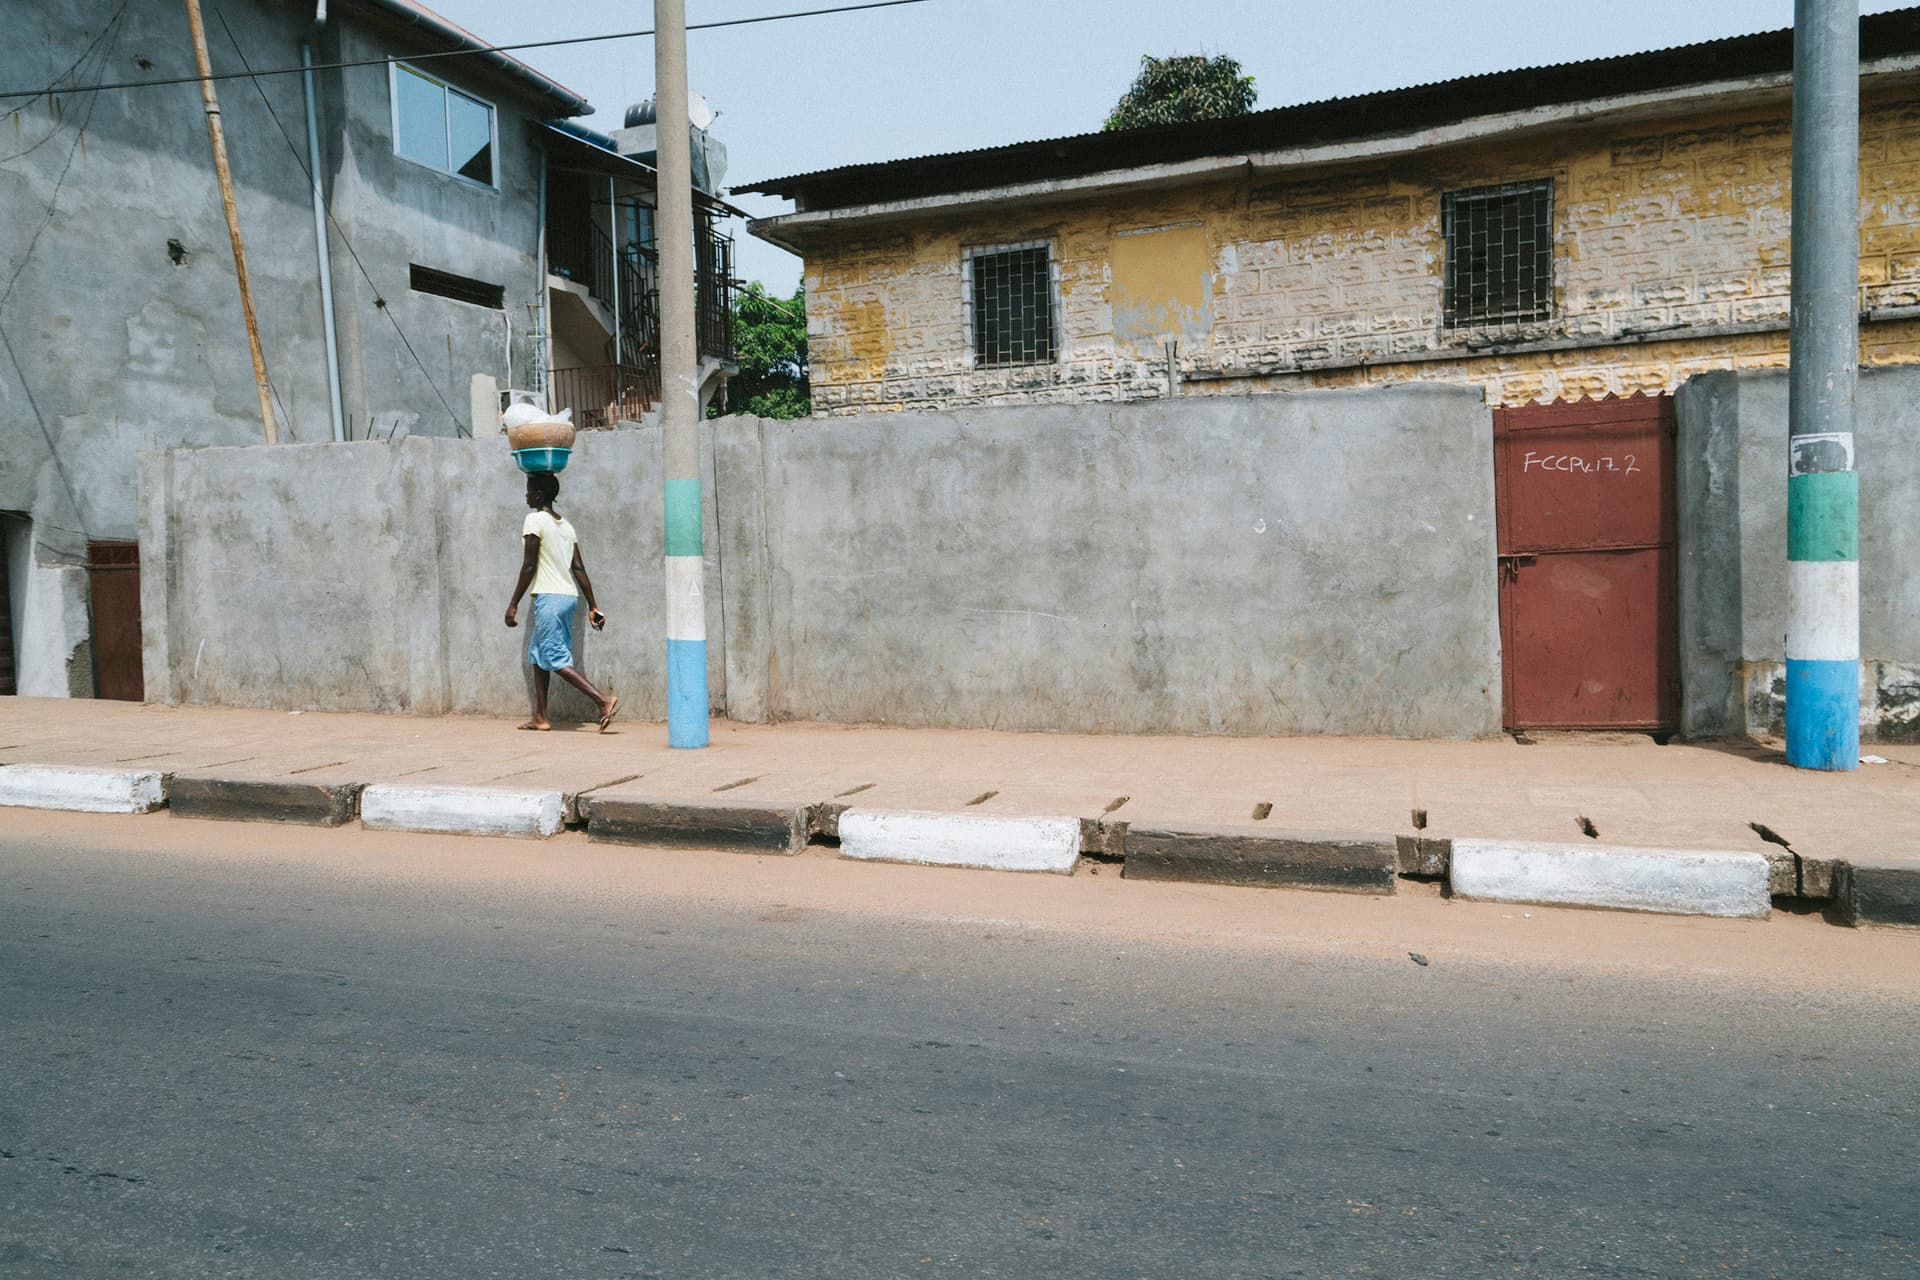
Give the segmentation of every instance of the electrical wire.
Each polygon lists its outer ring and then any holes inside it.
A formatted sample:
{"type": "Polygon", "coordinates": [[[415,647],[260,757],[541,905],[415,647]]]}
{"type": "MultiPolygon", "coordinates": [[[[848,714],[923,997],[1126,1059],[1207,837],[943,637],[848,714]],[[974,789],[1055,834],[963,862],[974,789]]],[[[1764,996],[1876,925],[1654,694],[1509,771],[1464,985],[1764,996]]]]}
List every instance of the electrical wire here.
{"type": "MultiPolygon", "coordinates": [[[[471,436],[471,431],[453,410],[392,312],[380,288],[354,249],[348,236],[327,208],[326,217],[375,296],[375,306],[391,323],[403,346],[418,368],[460,436],[471,436]]],[[[258,76],[248,76],[293,156],[298,167],[311,184],[314,176],[299,148],[275,109],[258,76]]],[[[247,66],[246,57],[220,10],[215,7],[214,12],[243,66],[247,66]]]]}
{"type": "MultiPolygon", "coordinates": [[[[61,107],[57,99],[50,99],[49,105],[55,118],[47,132],[38,139],[20,150],[0,158],[0,164],[6,164],[30,155],[60,135],[64,120],[61,107]]],[[[106,37],[116,32],[127,10],[124,2],[102,30],[68,69],[61,73],[62,78],[75,76],[87,63],[106,37]]],[[[33,104],[29,102],[0,115],[0,122],[22,115],[33,104]]],[[[111,46],[102,54],[98,73],[101,78],[105,77],[111,46]]],[[[70,89],[59,91],[68,93],[95,92],[77,85],[70,89]]]]}
{"type": "MultiPolygon", "coordinates": [[[[32,97],[59,92],[79,92],[79,85],[67,90],[60,90],[61,81],[74,77],[99,45],[113,29],[124,14],[129,0],[122,0],[121,4],[109,18],[99,34],[94,37],[68,67],[56,74],[52,83],[32,97]]],[[[0,114],[0,123],[27,110],[27,104],[0,114]]]]}
{"type": "MultiPolygon", "coordinates": [[[[0,345],[4,347],[25,395],[52,462],[65,490],[76,521],[82,527],[77,529],[59,528],[86,537],[85,516],[80,505],[77,492],[9,336],[0,327],[0,345]]],[[[20,260],[9,277],[4,291],[0,293],[0,316],[29,263],[40,238],[56,214],[59,196],[85,136],[85,131],[99,98],[95,95],[88,99],[86,110],[76,127],[75,138],[49,196],[46,213],[28,241],[20,260]]],[[[113,36],[105,48],[101,63],[102,74],[117,44],[125,11],[124,5],[114,18],[111,28],[113,36]]]]}
{"type": "MultiPolygon", "coordinates": [[[[307,70],[320,71],[386,65],[394,61],[419,62],[440,59],[649,37],[656,33],[652,28],[606,34],[428,52],[314,65],[311,69],[298,66],[237,73],[221,73],[206,77],[190,76],[97,85],[87,90],[61,90],[54,88],[0,91],[0,100],[74,92],[92,92],[186,84],[244,78],[300,74],[307,70]]],[[[686,31],[709,30],[926,3],[932,0],[869,0],[869,2],[762,16],[687,24],[686,31]]]]}

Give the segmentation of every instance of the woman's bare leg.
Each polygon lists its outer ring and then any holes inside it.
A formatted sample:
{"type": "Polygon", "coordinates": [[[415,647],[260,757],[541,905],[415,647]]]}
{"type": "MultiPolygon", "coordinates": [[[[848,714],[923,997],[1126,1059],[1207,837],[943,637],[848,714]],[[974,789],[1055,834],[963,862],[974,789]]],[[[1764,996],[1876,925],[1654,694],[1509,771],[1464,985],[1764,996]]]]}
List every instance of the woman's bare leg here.
{"type": "Polygon", "coordinates": [[[548,697],[550,681],[550,672],[536,666],[533,670],[535,694],[535,709],[533,718],[520,728],[535,730],[547,730],[551,728],[548,716],[548,697]]]}
{"type": "Polygon", "coordinates": [[[603,720],[619,699],[604,695],[581,673],[575,667],[569,666],[557,669],[557,673],[564,679],[578,689],[595,703],[603,720]]]}

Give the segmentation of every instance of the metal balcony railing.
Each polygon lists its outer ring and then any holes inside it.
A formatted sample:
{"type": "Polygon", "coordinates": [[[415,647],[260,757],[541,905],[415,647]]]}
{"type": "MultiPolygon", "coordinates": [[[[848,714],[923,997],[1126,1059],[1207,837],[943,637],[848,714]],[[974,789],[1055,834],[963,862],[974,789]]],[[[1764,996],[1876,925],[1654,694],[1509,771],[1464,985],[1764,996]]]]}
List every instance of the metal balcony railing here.
{"type": "Polygon", "coordinates": [[[548,268],[550,272],[584,286],[592,297],[610,308],[613,302],[614,288],[614,257],[611,240],[605,230],[590,221],[571,219],[557,219],[548,225],[548,268]]]}
{"type": "MultiPolygon", "coordinates": [[[[600,421],[609,405],[630,406],[636,390],[650,407],[658,399],[660,334],[658,256],[650,246],[626,245],[616,258],[610,236],[592,222],[559,220],[548,227],[549,270],[584,286],[592,297],[613,310],[618,299],[618,334],[607,336],[605,366],[550,370],[552,408],[574,407],[576,425],[591,428],[612,423],[600,421]]],[[[703,220],[695,237],[696,329],[700,355],[731,361],[735,356],[733,302],[733,239],[703,220]]]]}
{"type": "Polygon", "coordinates": [[[700,354],[731,361],[735,356],[732,307],[733,277],[732,266],[733,240],[707,223],[702,225],[696,241],[696,321],[700,354]]]}
{"type": "Polygon", "coordinates": [[[610,429],[620,420],[639,421],[659,399],[659,377],[657,367],[608,364],[548,371],[548,395],[551,411],[572,410],[571,420],[577,428],[585,430],[610,429]]]}

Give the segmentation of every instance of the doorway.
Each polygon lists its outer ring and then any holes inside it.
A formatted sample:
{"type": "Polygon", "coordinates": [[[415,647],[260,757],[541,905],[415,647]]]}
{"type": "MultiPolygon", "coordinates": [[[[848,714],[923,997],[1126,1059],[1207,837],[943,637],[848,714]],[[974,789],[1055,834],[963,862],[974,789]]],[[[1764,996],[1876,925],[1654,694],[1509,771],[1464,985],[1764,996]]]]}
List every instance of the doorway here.
{"type": "Polygon", "coordinates": [[[1504,723],[1509,730],[1548,728],[1673,730],[1678,719],[1677,558],[1674,471],[1675,422],[1672,397],[1638,395],[1494,410],[1500,620],[1503,656],[1504,723]]]}
{"type": "Polygon", "coordinates": [[[144,700],[140,603],[139,552],[137,541],[89,541],[87,567],[91,601],[92,639],[96,679],[96,697],[139,702],[144,700]]]}

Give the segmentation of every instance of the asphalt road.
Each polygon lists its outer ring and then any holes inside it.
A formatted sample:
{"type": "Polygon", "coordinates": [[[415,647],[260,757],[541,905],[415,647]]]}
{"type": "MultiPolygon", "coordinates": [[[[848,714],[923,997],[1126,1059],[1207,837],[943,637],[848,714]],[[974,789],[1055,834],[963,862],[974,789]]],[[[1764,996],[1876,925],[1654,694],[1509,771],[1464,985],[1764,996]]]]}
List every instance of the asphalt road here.
{"type": "Polygon", "coordinates": [[[1044,878],[596,848],[572,837],[544,846],[137,819],[8,818],[0,830],[0,1274],[9,1277],[908,1277],[1913,1276],[1920,1272],[1920,979],[1920,937],[1854,933],[1807,920],[1684,923],[1443,903],[1044,878]]]}

